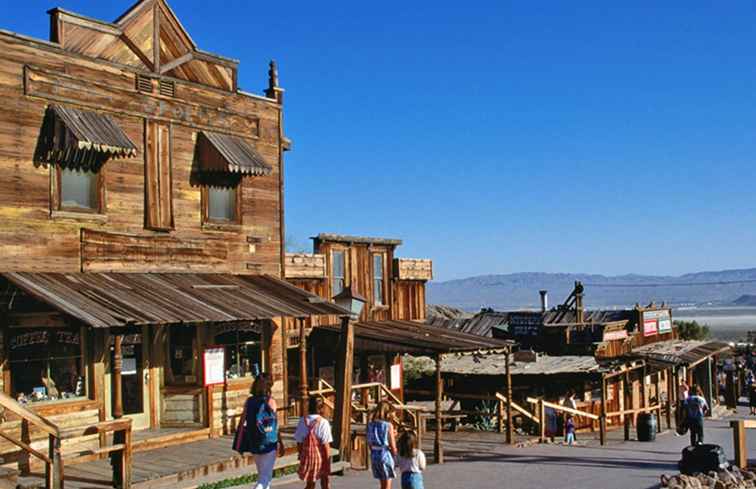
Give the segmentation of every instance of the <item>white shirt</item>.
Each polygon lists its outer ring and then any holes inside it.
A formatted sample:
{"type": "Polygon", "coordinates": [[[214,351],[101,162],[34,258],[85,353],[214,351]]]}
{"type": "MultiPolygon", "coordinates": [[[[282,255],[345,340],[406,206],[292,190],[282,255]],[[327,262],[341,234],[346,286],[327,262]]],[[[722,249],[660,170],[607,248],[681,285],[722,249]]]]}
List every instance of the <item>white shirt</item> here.
{"type": "MultiPolygon", "coordinates": [[[[320,420],[314,430],[314,434],[315,436],[321,444],[332,443],[333,439],[331,430],[331,426],[328,420],[318,415],[307,415],[307,422],[311,427],[313,422],[319,418],[320,420]]],[[[308,435],[309,429],[305,424],[305,418],[300,418],[299,422],[294,435],[295,441],[298,443],[303,443],[308,435]]]]}
{"type": "Polygon", "coordinates": [[[416,449],[413,452],[413,457],[409,458],[405,458],[400,455],[397,460],[399,468],[402,473],[411,472],[419,473],[426,469],[426,459],[422,450],[416,449]]]}

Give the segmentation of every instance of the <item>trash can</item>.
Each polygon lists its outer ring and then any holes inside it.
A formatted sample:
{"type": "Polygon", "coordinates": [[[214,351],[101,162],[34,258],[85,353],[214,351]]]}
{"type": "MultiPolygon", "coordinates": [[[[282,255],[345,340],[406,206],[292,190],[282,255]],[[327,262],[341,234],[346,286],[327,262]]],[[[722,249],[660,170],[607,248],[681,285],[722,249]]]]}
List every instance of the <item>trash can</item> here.
{"type": "Polygon", "coordinates": [[[652,413],[642,413],[638,415],[637,422],[637,437],[638,441],[649,442],[655,441],[657,430],[657,417],[652,413]]]}

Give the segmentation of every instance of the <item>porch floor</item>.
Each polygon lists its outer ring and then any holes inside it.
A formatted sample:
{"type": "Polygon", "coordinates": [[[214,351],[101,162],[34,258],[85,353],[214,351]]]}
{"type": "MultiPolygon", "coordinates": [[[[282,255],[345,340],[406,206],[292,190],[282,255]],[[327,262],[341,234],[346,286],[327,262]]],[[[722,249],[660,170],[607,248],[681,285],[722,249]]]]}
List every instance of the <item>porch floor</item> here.
{"type": "MultiPolygon", "coordinates": [[[[174,489],[190,489],[205,482],[256,473],[252,456],[242,456],[232,450],[232,435],[209,439],[207,429],[168,429],[134,431],[133,435],[134,447],[132,458],[132,489],[160,489],[170,487],[174,489]]],[[[112,487],[112,469],[108,458],[80,464],[64,465],[64,483],[66,489],[104,489],[112,487]]],[[[298,464],[293,436],[295,425],[290,424],[282,428],[282,434],[288,455],[277,460],[277,468],[298,464]]],[[[38,471],[26,476],[19,477],[18,489],[31,489],[44,488],[44,471],[38,471]]]]}

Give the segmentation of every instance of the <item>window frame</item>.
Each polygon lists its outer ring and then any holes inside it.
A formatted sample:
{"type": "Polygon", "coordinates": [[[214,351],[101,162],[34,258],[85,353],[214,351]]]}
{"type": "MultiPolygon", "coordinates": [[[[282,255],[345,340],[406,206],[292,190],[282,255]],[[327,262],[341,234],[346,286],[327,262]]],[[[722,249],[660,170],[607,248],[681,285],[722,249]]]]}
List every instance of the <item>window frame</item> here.
{"type": "Polygon", "coordinates": [[[330,265],[331,267],[329,281],[329,286],[331,290],[330,296],[332,298],[341,292],[348,286],[347,277],[348,273],[347,268],[347,248],[332,248],[330,251],[330,265]],[[343,276],[340,277],[342,283],[341,288],[338,292],[334,289],[334,284],[336,280],[335,271],[335,257],[336,253],[340,253],[342,257],[342,264],[343,276]]]}
{"type": "Polygon", "coordinates": [[[243,345],[255,344],[259,352],[258,364],[260,373],[266,372],[265,364],[264,333],[256,333],[259,338],[255,341],[241,341],[244,331],[237,330],[233,331],[227,331],[215,332],[212,336],[212,343],[214,347],[221,347],[224,349],[225,363],[224,367],[225,369],[224,376],[227,382],[253,380],[255,376],[250,373],[246,375],[239,375],[236,377],[228,377],[229,366],[228,363],[230,360],[229,349],[233,349],[236,353],[237,363],[238,368],[240,365],[240,352],[243,345]],[[217,337],[230,333],[235,333],[235,341],[231,343],[224,343],[217,337]]]}
{"type": "Polygon", "coordinates": [[[236,191],[235,215],[233,220],[214,219],[209,216],[209,197],[210,189],[219,185],[212,185],[208,183],[202,183],[201,188],[202,225],[215,226],[241,226],[243,223],[242,209],[243,195],[243,187],[242,182],[240,179],[235,185],[231,185],[236,191]]]}
{"type": "Polygon", "coordinates": [[[371,252],[371,272],[372,284],[371,282],[373,297],[373,305],[379,308],[382,307],[388,307],[387,300],[386,278],[387,274],[386,265],[386,253],[382,252],[371,252]],[[381,262],[381,276],[379,279],[376,274],[376,266],[375,259],[380,256],[381,262]],[[378,289],[381,293],[381,299],[379,302],[376,294],[378,289]],[[380,290],[376,286],[378,279],[381,283],[380,290]]]}
{"type": "Polygon", "coordinates": [[[105,177],[104,172],[104,165],[97,170],[92,172],[96,175],[95,183],[96,187],[95,194],[97,200],[95,208],[69,207],[63,206],[62,193],[62,168],[61,164],[54,164],[52,170],[53,186],[51,194],[51,212],[57,212],[74,213],[86,215],[100,215],[105,213],[106,209],[105,177]]]}

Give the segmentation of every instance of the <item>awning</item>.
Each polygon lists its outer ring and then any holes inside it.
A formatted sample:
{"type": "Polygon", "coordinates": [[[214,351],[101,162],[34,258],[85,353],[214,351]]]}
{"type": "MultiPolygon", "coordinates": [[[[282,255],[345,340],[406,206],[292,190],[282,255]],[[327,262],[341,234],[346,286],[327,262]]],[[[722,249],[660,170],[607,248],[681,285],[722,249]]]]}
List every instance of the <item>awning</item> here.
{"type": "Polygon", "coordinates": [[[717,341],[671,340],[654,343],[636,348],[627,356],[644,360],[650,364],[655,364],[661,366],[685,366],[689,367],[694,366],[701,362],[707,358],[729,351],[731,347],[728,343],[717,341]]]}
{"type": "Polygon", "coordinates": [[[208,172],[234,173],[248,175],[269,175],[272,171],[271,166],[267,164],[261,155],[246,141],[240,137],[206,131],[199,133],[197,144],[198,148],[200,171],[208,172]]]}
{"type": "Polygon", "coordinates": [[[58,105],[50,105],[48,115],[53,118],[54,125],[52,129],[53,133],[46,150],[49,161],[91,157],[93,153],[108,157],[134,157],[137,153],[137,147],[111,117],[105,114],[86,111],[58,105]]]}
{"type": "Polygon", "coordinates": [[[349,313],[333,304],[274,277],[263,275],[250,276],[222,274],[76,273],[3,273],[3,277],[27,294],[59,311],[96,328],[117,328],[126,326],[241,322],[282,317],[306,317],[316,315],[345,315],[349,313]]]}
{"type": "MultiPolygon", "coordinates": [[[[359,322],[354,325],[355,349],[366,351],[398,353],[407,353],[421,355],[427,355],[484,350],[503,349],[509,349],[513,343],[509,341],[487,338],[451,330],[447,330],[410,321],[392,320],[384,321],[359,322]]],[[[315,329],[338,332],[337,328],[330,326],[324,326],[315,329]]]]}

